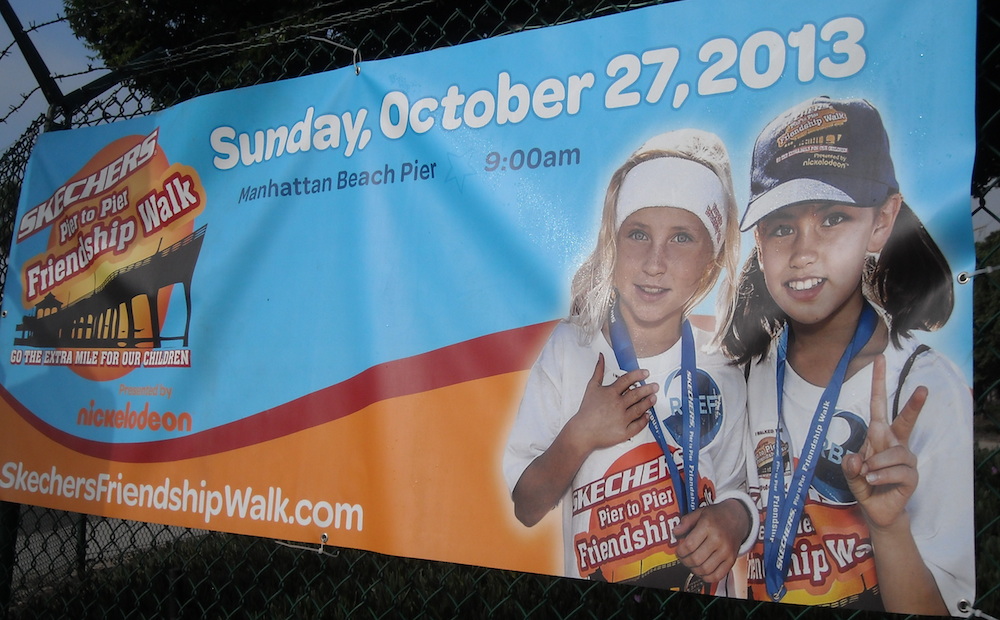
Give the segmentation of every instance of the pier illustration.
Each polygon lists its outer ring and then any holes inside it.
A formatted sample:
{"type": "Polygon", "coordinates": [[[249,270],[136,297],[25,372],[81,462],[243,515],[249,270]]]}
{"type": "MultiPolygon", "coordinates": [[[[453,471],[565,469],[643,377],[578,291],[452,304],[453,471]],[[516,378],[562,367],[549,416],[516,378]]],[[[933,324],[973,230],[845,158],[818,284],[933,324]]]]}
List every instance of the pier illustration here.
{"type": "Polygon", "coordinates": [[[15,345],[67,348],[78,347],[133,347],[141,343],[148,343],[159,349],[165,341],[181,340],[184,347],[188,346],[191,318],[191,283],[207,226],[203,226],[193,233],[164,249],[114,271],[90,293],[64,306],[51,292],[34,306],[32,315],[25,315],[16,328],[15,345]],[[159,298],[163,289],[177,284],[183,285],[186,312],[183,334],[165,335],[161,333],[161,319],[159,315],[159,298]],[[136,300],[148,306],[149,322],[137,321],[135,307],[136,300]]]}

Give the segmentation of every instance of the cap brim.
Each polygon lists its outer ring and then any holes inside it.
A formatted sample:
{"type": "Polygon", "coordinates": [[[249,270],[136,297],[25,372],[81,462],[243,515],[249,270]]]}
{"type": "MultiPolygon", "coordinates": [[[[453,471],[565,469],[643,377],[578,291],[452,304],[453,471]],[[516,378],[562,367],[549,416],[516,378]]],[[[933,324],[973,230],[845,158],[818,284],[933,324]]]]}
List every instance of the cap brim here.
{"type": "Polygon", "coordinates": [[[756,225],[761,219],[780,208],[806,202],[835,202],[854,206],[857,202],[845,192],[831,185],[814,179],[800,178],[783,183],[762,194],[749,204],[740,224],[740,230],[744,232],[756,225]]]}

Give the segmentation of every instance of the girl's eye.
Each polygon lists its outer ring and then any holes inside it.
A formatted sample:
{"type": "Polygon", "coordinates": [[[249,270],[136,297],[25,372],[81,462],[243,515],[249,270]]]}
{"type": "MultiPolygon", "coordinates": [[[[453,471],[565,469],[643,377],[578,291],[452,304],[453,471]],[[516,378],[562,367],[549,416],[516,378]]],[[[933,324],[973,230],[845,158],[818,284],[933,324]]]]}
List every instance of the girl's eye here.
{"type": "Polygon", "coordinates": [[[782,237],[787,236],[793,233],[794,231],[792,227],[786,224],[777,224],[773,226],[769,232],[769,236],[776,237],[782,237]]]}
{"type": "Polygon", "coordinates": [[[694,241],[694,239],[689,233],[685,232],[679,232],[673,237],[673,241],[677,243],[690,243],[694,241]]]}
{"type": "Polygon", "coordinates": [[[843,222],[848,219],[847,215],[842,213],[836,212],[827,215],[823,220],[822,225],[826,227],[830,227],[835,226],[843,222]]]}
{"type": "Polygon", "coordinates": [[[627,238],[638,241],[643,241],[649,238],[644,231],[638,229],[634,229],[627,234],[627,238]]]}

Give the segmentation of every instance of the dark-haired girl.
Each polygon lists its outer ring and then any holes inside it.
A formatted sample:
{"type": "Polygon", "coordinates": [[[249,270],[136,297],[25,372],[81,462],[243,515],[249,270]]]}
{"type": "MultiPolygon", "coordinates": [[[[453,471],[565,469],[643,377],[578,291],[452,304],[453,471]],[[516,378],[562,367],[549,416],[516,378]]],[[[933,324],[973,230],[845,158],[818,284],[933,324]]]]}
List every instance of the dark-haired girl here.
{"type": "Polygon", "coordinates": [[[961,374],[948,359],[913,339],[914,330],[936,330],[948,320],[953,304],[951,274],[945,258],[900,194],[881,117],[867,101],[818,98],[801,103],[778,117],[762,131],[754,148],[750,200],[740,228],[753,231],[756,244],[742,272],[732,313],[726,320],[723,348],[748,370],[748,478],[761,515],[760,538],[748,557],[748,586],[753,598],[804,604],[819,604],[937,615],[957,614],[960,599],[974,600],[971,394],[961,374]]]}

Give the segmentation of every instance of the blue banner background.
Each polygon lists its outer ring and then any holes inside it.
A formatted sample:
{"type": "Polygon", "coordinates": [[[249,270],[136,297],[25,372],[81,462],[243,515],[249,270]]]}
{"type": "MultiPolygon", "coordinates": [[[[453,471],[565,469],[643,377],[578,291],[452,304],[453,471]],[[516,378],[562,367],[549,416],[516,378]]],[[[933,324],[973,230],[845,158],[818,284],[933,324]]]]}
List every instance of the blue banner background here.
{"type": "MultiPolygon", "coordinates": [[[[561,318],[567,312],[569,278],[593,245],[605,186],[613,170],[649,136],[675,128],[696,127],[720,134],[729,149],[739,204],[747,200],[750,149],[761,126],[794,103],[814,95],[867,98],[883,113],[903,194],[944,250],[955,273],[974,268],[968,192],[974,146],[973,105],[975,2],[949,3],[945,20],[938,3],[872,1],[809,5],[785,0],[767,3],[683,2],[383,61],[361,63],[359,76],[353,68],[202,97],[141,119],[42,135],[28,168],[19,212],[43,202],[104,145],[119,137],[158,131],[167,160],[194,167],[207,191],[206,207],[195,224],[209,227],[195,274],[190,369],[136,369],[124,379],[102,384],[79,377],[66,368],[12,365],[6,361],[22,314],[19,275],[26,259],[43,252],[47,234],[41,233],[13,245],[0,325],[0,380],[16,398],[52,426],[87,439],[130,442],[159,438],[155,431],[79,427],[71,413],[92,399],[99,404],[124,403],[118,383],[174,385],[173,408],[199,412],[200,428],[220,426],[340,382],[372,366],[498,332],[561,318]],[[738,65],[721,74],[739,84],[732,92],[699,96],[696,84],[709,65],[697,56],[708,40],[725,37],[740,45],[755,33],[771,30],[781,34],[852,16],[864,23],[864,67],[846,79],[817,76],[803,83],[795,74],[796,53],[786,44],[787,69],[770,87],[752,89],[739,80],[738,65]],[[436,123],[428,132],[390,140],[379,129],[379,110],[386,92],[401,91],[411,103],[428,96],[440,100],[453,85],[467,96],[482,88],[495,93],[501,71],[532,91],[544,79],[593,73],[595,84],[582,92],[580,112],[542,120],[531,113],[520,123],[444,130],[440,108],[429,115],[436,123]],[[371,141],[348,157],[344,147],[292,153],[253,165],[217,170],[210,135],[221,125],[247,132],[300,122],[311,107],[315,115],[365,111],[371,141]],[[604,70],[616,55],[676,46],[681,57],[661,102],[608,110],[603,97],[614,80],[604,70]],[[262,185],[321,178],[392,168],[414,161],[435,165],[434,178],[339,189],[317,194],[240,201],[241,191],[262,185]],[[579,148],[580,164],[485,171],[490,152],[506,157],[535,148],[543,152],[579,148]],[[690,85],[691,93],[678,108],[670,101],[679,83],[690,85]]],[[[971,287],[956,286],[956,309],[944,331],[922,338],[954,360],[971,380],[971,287]]],[[[176,286],[167,322],[182,320],[180,288],[176,286]]],[[[845,57],[817,38],[817,59],[845,57]]],[[[633,89],[645,92],[655,72],[645,69],[633,89]]],[[[756,66],[765,67],[767,54],[759,52],[756,66]]],[[[712,298],[697,311],[710,314],[712,298]]]]}

